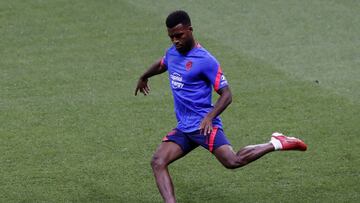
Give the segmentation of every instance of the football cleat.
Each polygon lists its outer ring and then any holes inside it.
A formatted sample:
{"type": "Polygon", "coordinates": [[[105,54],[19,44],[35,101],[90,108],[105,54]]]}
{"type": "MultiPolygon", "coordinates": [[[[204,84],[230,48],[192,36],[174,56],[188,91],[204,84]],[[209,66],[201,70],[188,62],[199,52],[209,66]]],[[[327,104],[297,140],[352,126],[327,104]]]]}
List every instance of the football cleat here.
{"type": "Polygon", "coordinates": [[[305,151],[307,150],[307,146],[303,141],[299,139],[294,137],[290,137],[286,136],[281,133],[277,132],[274,132],[272,135],[271,142],[273,143],[280,144],[278,148],[280,150],[294,150],[305,151]]]}

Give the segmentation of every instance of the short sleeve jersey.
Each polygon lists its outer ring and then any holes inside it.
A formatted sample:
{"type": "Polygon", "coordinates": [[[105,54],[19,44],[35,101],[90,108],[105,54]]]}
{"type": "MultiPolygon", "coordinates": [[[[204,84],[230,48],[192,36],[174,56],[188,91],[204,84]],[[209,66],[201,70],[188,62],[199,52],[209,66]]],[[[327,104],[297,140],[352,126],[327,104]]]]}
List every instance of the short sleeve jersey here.
{"type": "MultiPolygon", "coordinates": [[[[177,128],[184,132],[192,132],[198,130],[202,120],[213,108],[212,99],[212,87],[216,91],[229,85],[223,73],[219,63],[208,51],[198,44],[194,48],[185,55],[180,54],[176,49],[175,46],[171,46],[167,51],[161,62],[168,70],[170,85],[174,99],[174,105],[177,121],[178,121],[177,128]]],[[[213,121],[213,125],[222,128],[222,125],[220,117],[216,117],[213,121]]]]}

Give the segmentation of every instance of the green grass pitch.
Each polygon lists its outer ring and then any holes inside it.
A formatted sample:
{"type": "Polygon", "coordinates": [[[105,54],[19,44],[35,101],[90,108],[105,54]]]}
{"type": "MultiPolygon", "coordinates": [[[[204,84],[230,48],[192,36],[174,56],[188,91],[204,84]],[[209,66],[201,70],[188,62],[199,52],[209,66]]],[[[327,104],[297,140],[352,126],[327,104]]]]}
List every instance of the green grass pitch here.
{"type": "Polygon", "coordinates": [[[187,1],[106,0],[102,1],[36,0],[29,1],[13,0],[1,0],[0,8],[0,202],[161,202],[150,167],[151,156],[164,135],[176,125],[171,94],[166,74],[150,79],[152,91],[149,96],[133,96],[137,78],[153,62],[162,55],[170,44],[164,24],[167,14],[174,9],[186,9],[191,16],[196,39],[220,61],[233,93],[233,102],[222,116],[225,132],[235,148],[268,141],[271,133],[277,131],[300,137],[310,145],[307,152],[273,153],[243,168],[233,171],[223,168],[210,153],[200,147],[170,167],[179,203],[180,202],[360,202],[360,192],[360,2],[355,0],[291,0],[219,1],[211,0],[187,1]]]}

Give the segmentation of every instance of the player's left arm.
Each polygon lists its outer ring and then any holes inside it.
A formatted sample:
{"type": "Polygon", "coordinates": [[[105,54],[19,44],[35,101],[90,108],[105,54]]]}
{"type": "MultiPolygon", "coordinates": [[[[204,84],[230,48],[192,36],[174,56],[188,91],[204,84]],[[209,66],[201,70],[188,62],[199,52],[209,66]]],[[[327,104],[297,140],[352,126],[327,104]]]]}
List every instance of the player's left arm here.
{"type": "Polygon", "coordinates": [[[212,122],[214,118],[215,118],[223,112],[229,105],[232,101],[232,94],[230,89],[229,86],[226,86],[216,91],[220,96],[217,101],[213,109],[205,116],[200,125],[200,132],[205,135],[210,134],[212,130],[212,122]]]}

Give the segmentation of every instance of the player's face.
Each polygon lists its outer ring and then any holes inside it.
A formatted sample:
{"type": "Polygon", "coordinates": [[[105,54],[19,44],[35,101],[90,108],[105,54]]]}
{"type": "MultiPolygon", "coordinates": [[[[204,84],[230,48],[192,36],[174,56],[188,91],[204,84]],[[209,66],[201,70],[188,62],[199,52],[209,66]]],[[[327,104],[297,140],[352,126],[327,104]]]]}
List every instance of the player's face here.
{"type": "Polygon", "coordinates": [[[193,37],[192,34],[192,27],[190,26],[179,24],[178,25],[172,28],[168,28],[168,35],[178,51],[181,53],[186,53],[191,50],[194,43],[193,37]]]}

